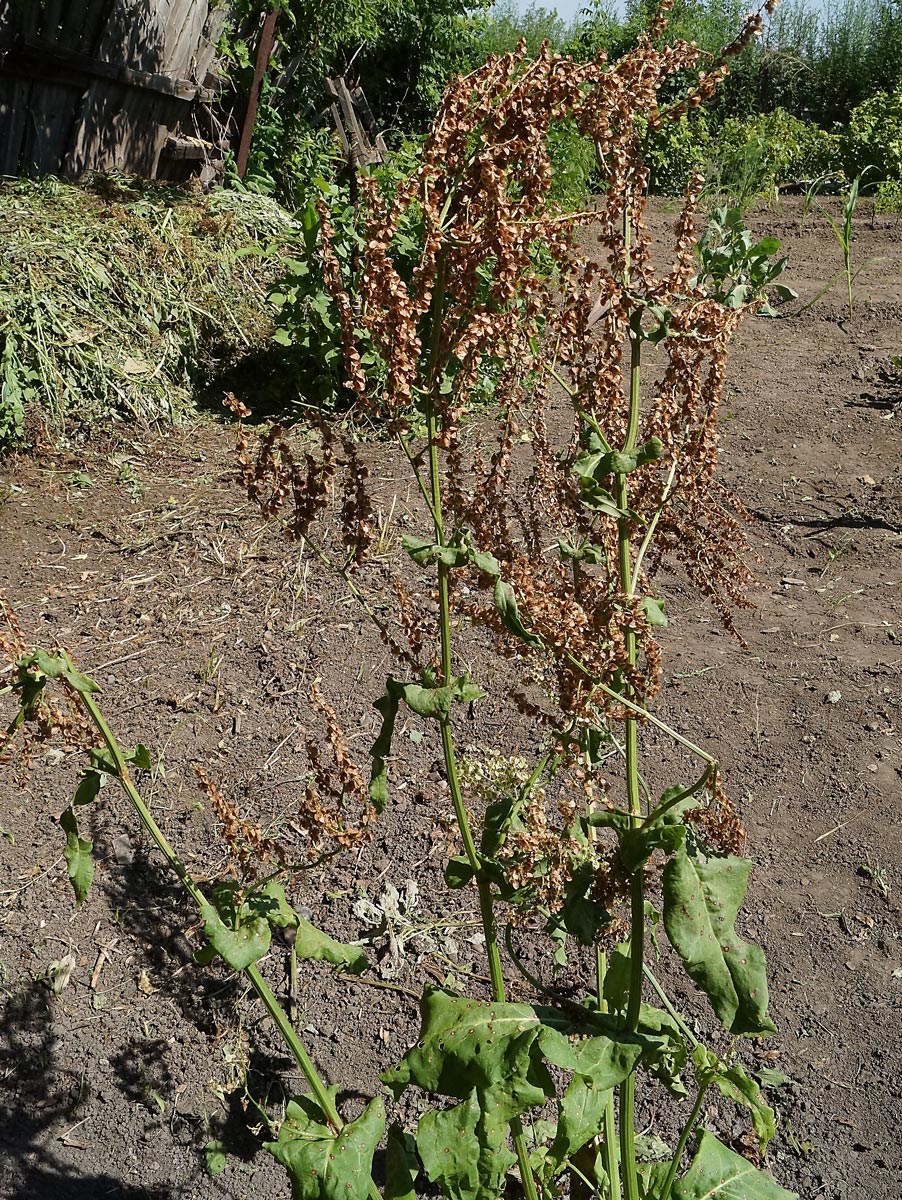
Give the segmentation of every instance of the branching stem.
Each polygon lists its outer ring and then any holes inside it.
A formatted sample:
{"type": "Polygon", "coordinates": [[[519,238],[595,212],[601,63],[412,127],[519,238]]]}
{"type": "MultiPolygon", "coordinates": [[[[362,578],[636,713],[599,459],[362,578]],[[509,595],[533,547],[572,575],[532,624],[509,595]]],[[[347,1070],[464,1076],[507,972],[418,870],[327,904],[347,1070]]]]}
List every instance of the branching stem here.
{"type": "MultiPolygon", "coordinates": [[[[90,692],[79,691],[79,698],[107,748],[113,761],[118,779],[143,826],[198,907],[208,903],[201,890],[192,879],[185,866],[157,824],[152,814],[132,782],[127,762],[118,742],[90,692]]],[[[343,1124],[331,1097],[290,1020],[255,964],[250,964],[242,972],[270,1015],[297,1064],[308,1086],[334,1132],[339,1133],[343,1124]]],[[[372,1200],[381,1200],[380,1193],[371,1179],[368,1192],[372,1200]]]]}
{"type": "MultiPolygon", "coordinates": [[[[485,877],[462,796],[450,718],[444,714],[439,720],[447,781],[467,860],[475,875],[494,1001],[504,1003],[506,995],[490,881],[485,877]]],[[[437,546],[444,546],[445,540],[440,469],[437,443],[438,425],[435,398],[439,381],[438,373],[445,294],[445,259],[440,256],[437,266],[432,315],[426,403],[429,473],[429,501],[437,546]]],[[[441,675],[446,686],[453,677],[450,607],[449,566],[440,560],[437,565],[441,675]]],[[[512,1117],[510,1126],[526,1200],[539,1200],[536,1182],[529,1159],[529,1151],[519,1117],[512,1117]]]]}

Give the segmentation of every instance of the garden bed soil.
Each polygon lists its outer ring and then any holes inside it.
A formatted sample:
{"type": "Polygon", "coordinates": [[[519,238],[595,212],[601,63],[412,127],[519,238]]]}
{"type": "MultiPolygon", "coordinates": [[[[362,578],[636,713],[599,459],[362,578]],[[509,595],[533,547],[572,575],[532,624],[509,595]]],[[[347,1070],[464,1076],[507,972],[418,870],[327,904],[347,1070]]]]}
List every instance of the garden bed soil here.
{"type": "MultiPolygon", "coordinates": [[[[711,609],[674,575],[662,580],[670,617],[658,714],[721,759],[728,789],[742,809],[755,869],[741,928],[768,952],[776,1036],[746,1051],[791,1078],[773,1094],[781,1122],[766,1163],[780,1182],[810,1200],[897,1200],[902,1188],[898,1119],[902,1102],[902,850],[899,836],[902,729],[902,383],[892,383],[891,356],[902,352],[902,222],[863,216],[855,221],[856,307],[850,319],[838,287],[801,316],[747,322],[732,354],[722,425],[723,474],[751,511],[761,586],[740,621],[746,649],[724,633],[711,609]]],[[[209,421],[162,434],[109,430],[84,448],[22,456],[5,463],[0,551],[3,583],[35,644],[62,643],[103,687],[102,707],[125,745],[144,741],[166,764],[147,787],[159,820],[197,879],[213,877],[226,860],[190,765],[201,762],[246,809],[274,816],[288,839],[303,775],[305,738],[318,724],[305,697],[313,677],[344,718],[363,762],[377,721],[371,706],[393,664],[355,602],[250,507],[231,481],[234,430],[209,421]]],[[[82,909],[73,906],[57,820],[75,784],[76,764],[50,747],[20,789],[3,775],[0,824],[16,841],[0,841],[0,1195],[8,1200],[286,1196],[287,1179],[264,1149],[250,1095],[271,1113],[301,1083],[260,1011],[232,975],[194,965],[198,925],[113,787],[104,789],[88,820],[98,862],[94,887],[82,909]],[[72,952],[69,984],[56,995],[47,983],[48,967],[72,952]],[[225,1145],[227,1165],[213,1178],[202,1150],[212,1139],[225,1145]]],[[[454,959],[485,975],[471,894],[455,895],[450,963],[409,942],[394,975],[385,942],[376,942],[369,982],[340,977],[319,964],[300,973],[297,1020],[327,1081],[341,1084],[344,1112],[354,1112],[417,1035],[416,991],[455,972],[454,959]]],[[[360,888],[377,902],[387,884],[419,883],[419,926],[448,919],[441,871],[450,841],[437,745],[413,720],[399,728],[392,800],[372,843],[298,879],[291,897],[334,935],[353,940],[366,931],[351,906],[360,888]]],[[[840,267],[833,233],[813,217],[799,229],[799,202],[755,214],[754,227],[781,237],[801,300],[812,298],[840,267]]],[[[401,557],[400,533],[423,527],[407,476],[390,445],[364,444],[378,498],[377,585],[401,557]]],[[[489,699],[461,719],[464,741],[505,749],[519,734],[489,699]]],[[[706,1118],[729,1141],[742,1141],[746,1119],[722,1101],[706,1118]]],[[[284,956],[274,950],[263,966],[275,988],[285,991],[284,956]]],[[[663,230],[673,215],[658,205],[653,224],[663,230]]],[[[492,662],[475,663],[476,675],[491,684],[492,662]]],[[[527,961],[547,979],[547,970],[528,945],[527,961]]],[[[524,984],[513,997],[536,998],[524,984]]]]}

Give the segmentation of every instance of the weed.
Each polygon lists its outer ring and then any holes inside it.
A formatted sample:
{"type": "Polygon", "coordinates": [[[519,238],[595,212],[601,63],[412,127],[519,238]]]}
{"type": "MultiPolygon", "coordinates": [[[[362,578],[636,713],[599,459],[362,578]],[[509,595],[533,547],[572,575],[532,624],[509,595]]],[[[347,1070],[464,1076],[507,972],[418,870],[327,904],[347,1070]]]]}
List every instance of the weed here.
{"type": "MultiPolygon", "coordinates": [[[[731,632],[751,576],[742,507],[717,478],[717,421],[730,339],[745,318],[762,309],[782,266],[726,212],[719,241],[696,242],[695,223],[702,178],[692,178],[676,227],[673,255],[654,254],[644,215],[648,183],[644,131],[706,100],[763,23],[757,15],[713,64],[688,42],[661,46],[668,5],[616,66],[510,54],[450,86],[411,181],[388,198],[373,179],[361,180],[362,257],[350,296],[326,206],[319,211],[323,277],[338,316],[348,388],[396,440],[421,499],[422,530],[401,540],[424,585],[399,580],[390,621],[369,601],[360,577],[377,538],[366,471],[352,443],[321,422],[301,458],[278,426],[251,449],[249,431],[239,426],[238,463],[250,496],[339,577],[376,625],[399,665],[375,704],[380,720],[366,780],[320,679],[310,684],[309,705],[324,733],[307,739],[307,775],[289,843],[245,816],[201,766],[194,768],[228,850],[231,872],[201,887],[161,831],[137,787],[154,763],[146,746],[121,747],[97,704],[97,687],[63,651],[28,650],[9,606],[4,643],[19,709],[10,726],[26,757],[54,729],[87,763],[60,822],[75,900],[84,902],[93,878],[93,848],[78,821],[111,775],[201,916],[201,964],[221,957],[257,993],[310,1089],[291,1101],[271,1150],[302,1200],[380,1200],[371,1165],[387,1119],[381,1095],[346,1125],[297,1032],[258,967],[281,929],[297,961],[322,960],[358,975],[369,966],[363,947],[339,943],[288,905],[283,879],[368,840],[391,797],[393,739],[400,719],[436,730],[461,850],[445,864],[447,887],[471,890],[478,906],[491,1000],[467,999],[448,989],[424,987],[420,1038],[381,1079],[394,1097],[418,1089],[416,1129],[391,1128],[386,1143],[386,1197],[439,1187],[446,1200],[495,1200],[513,1188],[531,1200],[584,1189],[615,1200],[701,1200],[713,1191],[780,1200],[789,1194],[700,1125],[711,1088],[746,1110],[761,1154],[774,1134],[775,1116],[755,1075],[737,1060],[735,1039],[771,1033],[764,953],[734,930],[752,865],[742,854],[745,834],[711,755],[654,713],[667,613],[653,576],[662,562],[675,559],[731,632]],[[509,661],[511,681],[495,695],[507,727],[522,732],[523,753],[462,765],[458,714],[486,696],[467,668],[477,640],[509,661]],[[564,217],[549,201],[549,125],[567,119],[593,144],[606,188],[599,214],[564,217]],[[707,999],[715,1028],[732,1039],[722,1054],[703,1046],[645,960],[661,926],[680,968],[707,999]],[[574,943],[587,949],[595,969],[576,995],[560,995],[520,960],[516,932],[526,925],[545,936],[551,977],[574,943]],[[673,1150],[636,1136],[637,1089],[661,1085],[683,1098],[673,1150]],[[683,758],[678,779],[648,780],[641,760],[649,730],[669,738],[683,758]],[[466,438],[464,422],[488,365],[493,409],[466,438]],[[313,535],[316,518],[338,492],[341,527],[325,546],[313,535]],[[566,429],[553,443],[546,419],[555,394],[563,397],[566,429]],[[594,223],[599,240],[591,257],[578,251],[576,229],[594,223]],[[358,342],[375,347],[385,369],[374,375],[360,356],[358,342]],[[512,970],[537,1002],[508,1000],[512,970]],[[644,358],[653,344],[663,364],[649,388],[644,358]],[[401,235],[415,216],[422,232],[414,253],[401,235]]],[[[389,939],[389,972],[408,947],[437,945],[442,923],[418,920],[414,887],[358,902],[389,939]]]]}
{"type": "Polygon", "coordinates": [[[137,503],[142,498],[146,491],[146,485],[141,479],[134,464],[127,459],[121,464],[117,477],[117,482],[125,487],[133,503],[137,503]]]}
{"type": "Polygon", "coordinates": [[[873,863],[869,861],[858,867],[857,874],[871,882],[876,890],[884,900],[889,898],[891,889],[886,870],[877,862],[873,863]]]}

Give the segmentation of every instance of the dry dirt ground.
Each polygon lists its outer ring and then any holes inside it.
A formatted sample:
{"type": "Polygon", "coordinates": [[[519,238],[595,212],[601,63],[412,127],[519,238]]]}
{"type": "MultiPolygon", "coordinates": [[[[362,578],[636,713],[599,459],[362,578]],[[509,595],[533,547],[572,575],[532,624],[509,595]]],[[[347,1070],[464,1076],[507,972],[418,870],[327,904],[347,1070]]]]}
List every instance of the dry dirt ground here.
{"type": "MultiPolygon", "coordinates": [[[[747,323],[732,357],[723,431],[723,472],[757,520],[751,535],[761,559],[755,609],[740,615],[747,650],[723,634],[707,604],[669,578],[664,687],[657,712],[720,757],[731,793],[740,802],[756,867],[742,927],[767,949],[778,1035],[755,1049],[792,1080],[773,1094],[781,1122],[767,1162],[777,1178],[809,1200],[899,1200],[902,1182],[898,1121],[902,1107],[902,853],[899,836],[902,729],[902,382],[893,382],[890,357],[902,351],[902,222],[856,220],[857,308],[849,320],[837,288],[801,317],[747,323]]],[[[209,422],[165,435],[118,435],[86,449],[14,459],[3,466],[0,576],[36,644],[58,639],[102,685],[105,712],[124,743],[146,742],[166,768],[143,780],[163,827],[199,879],[216,874],[225,858],[190,768],[201,761],[244,806],[273,815],[287,838],[303,775],[307,683],[315,675],[346,721],[363,760],[376,722],[370,706],[392,664],[356,605],[251,510],[229,479],[232,432],[209,422]]],[[[90,813],[98,873],[88,901],[76,911],[66,876],[58,818],[75,783],[76,765],[50,748],[20,790],[6,773],[0,785],[0,825],[15,841],[0,840],[0,1195],[9,1200],[285,1196],[287,1181],[264,1150],[252,1097],[271,1112],[300,1082],[260,1012],[230,975],[194,966],[197,924],[111,786],[90,813]],[[75,960],[69,984],[56,995],[47,984],[48,967],[69,952],[75,960]],[[213,1138],[226,1144],[228,1164],[215,1179],[207,1171],[202,1147],[213,1138]]],[[[297,1017],[326,1080],[344,1085],[347,1112],[416,1036],[415,988],[466,968],[485,973],[469,894],[454,902],[455,929],[421,932],[448,919],[440,873],[446,849],[437,749],[412,721],[400,730],[393,802],[371,845],[299,880],[292,897],[334,935],[364,937],[368,923],[351,908],[362,891],[378,902],[387,884],[419,883],[418,940],[406,944],[395,975],[385,940],[373,940],[373,976],[354,982],[317,968],[301,971],[297,1017]]],[[[812,218],[800,233],[796,203],[753,219],[782,238],[801,299],[811,298],[839,267],[833,235],[812,218]]],[[[401,466],[387,445],[366,447],[378,494],[380,572],[400,557],[400,533],[421,523],[401,466]]],[[[506,745],[502,716],[478,704],[460,734],[474,744],[506,745]]],[[[721,1103],[707,1118],[728,1140],[746,1129],[736,1111],[721,1103]]],[[[264,967],[275,988],[286,990],[283,954],[273,951],[264,967]]]]}

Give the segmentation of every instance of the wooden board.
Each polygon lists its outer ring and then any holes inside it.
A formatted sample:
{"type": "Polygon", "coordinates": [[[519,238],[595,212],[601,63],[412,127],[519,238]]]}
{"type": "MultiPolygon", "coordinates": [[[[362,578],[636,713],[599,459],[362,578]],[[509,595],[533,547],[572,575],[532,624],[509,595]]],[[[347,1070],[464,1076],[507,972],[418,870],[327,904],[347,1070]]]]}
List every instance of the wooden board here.
{"type": "Polygon", "coordinates": [[[61,173],[74,177],[90,169],[116,169],[152,177],[157,169],[161,150],[170,136],[195,132],[191,105],[212,100],[217,93],[207,87],[208,77],[215,71],[216,45],[227,13],[215,0],[84,0],[19,0],[15,5],[0,4],[0,175],[61,173]]]}

